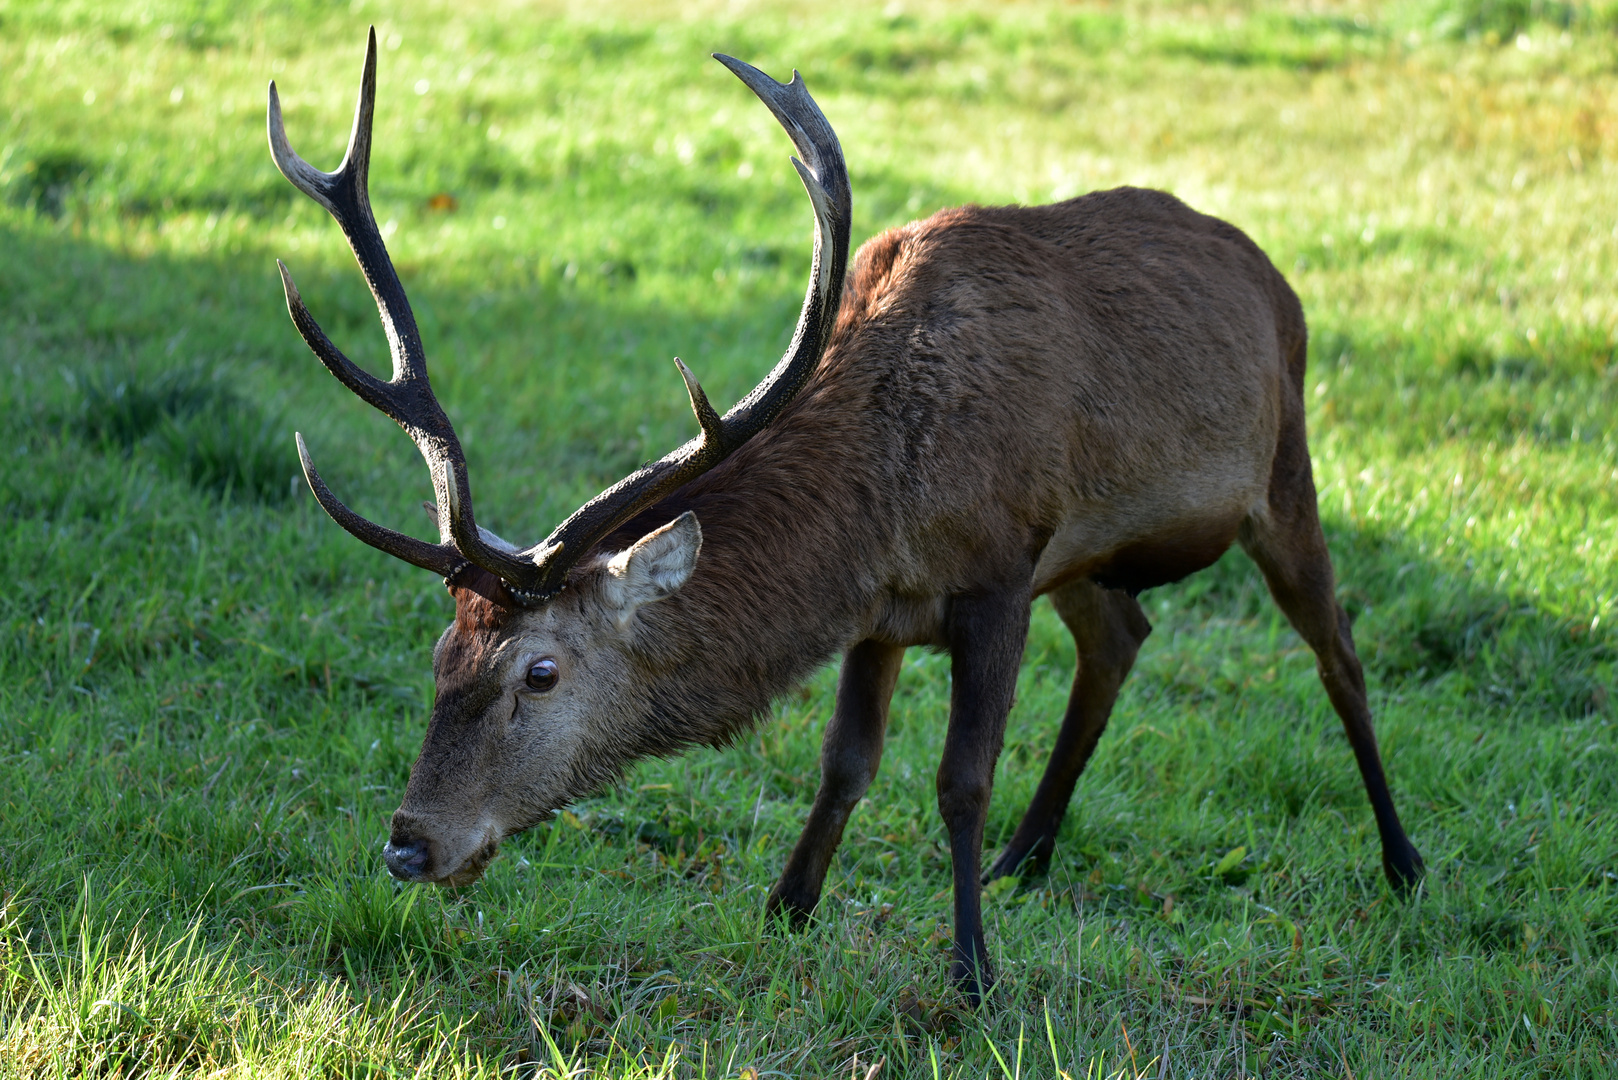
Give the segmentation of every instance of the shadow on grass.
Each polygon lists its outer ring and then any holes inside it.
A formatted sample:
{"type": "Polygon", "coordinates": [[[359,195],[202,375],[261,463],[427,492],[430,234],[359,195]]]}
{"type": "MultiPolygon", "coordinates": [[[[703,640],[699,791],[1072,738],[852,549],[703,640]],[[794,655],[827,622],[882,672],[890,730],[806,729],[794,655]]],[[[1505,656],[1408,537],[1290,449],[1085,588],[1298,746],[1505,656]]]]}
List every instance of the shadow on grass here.
{"type": "MultiPolygon", "coordinates": [[[[1396,692],[1406,686],[1444,682],[1470,698],[1524,717],[1578,718],[1610,709],[1617,650],[1605,628],[1590,629],[1589,619],[1558,617],[1538,609],[1531,600],[1454,571],[1421,550],[1417,542],[1385,532],[1353,528],[1327,520],[1327,537],[1338,579],[1339,600],[1354,622],[1356,646],[1373,688],[1396,692]]],[[[1198,620],[1266,620],[1274,608],[1260,574],[1238,549],[1184,584],[1175,602],[1186,607],[1185,621],[1194,626],[1198,620]]]]}
{"type": "MultiPolygon", "coordinates": [[[[431,493],[415,452],[394,426],[337,385],[309,354],[287,318],[269,255],[131,259],[57,230],[0,228],[0,361],[15,372],[2,395],[21,464],[0,487],[0,503],[14,520],[93,521],[120,513],[108,483],[154,466],[212,495],[234,491],[274,505],[294,490],[293,508],[306,509],[291,433],[301,427],[334,488],[362,514],[411,531],[426,532],[417,501],[431,493]],[[113,459],[86,471],[68,441],[113,459]]],[[[791,285],[778,297],[746,297],[716,316],[678,310],[582,275],[577,285],[520,281],[497,293],[412,286],[414,304],[432,360],[435,388],[462,433],[484,521],[507,535],[542,535],[584,498],[689,437],[695,427],[669,356],[692,356],[716,402],[740,397],[785,345],[798,304],[791,285]]],[[[302,264],[304,293],[334,339],[373,371],[388,371],[374,303],[351,264],[302,264]]],[[[83,592],[93,568],[83,564],[30,574],[50,593],[83,592]]],[[[398,572],[345,539],[355,574],[398,572]]],[[[233,572],[250,573],[256,556],[246,549],[232,558],[233,572]]],[[[202,519],[210,512],[200,504],[182,515],[202,519]]]]}

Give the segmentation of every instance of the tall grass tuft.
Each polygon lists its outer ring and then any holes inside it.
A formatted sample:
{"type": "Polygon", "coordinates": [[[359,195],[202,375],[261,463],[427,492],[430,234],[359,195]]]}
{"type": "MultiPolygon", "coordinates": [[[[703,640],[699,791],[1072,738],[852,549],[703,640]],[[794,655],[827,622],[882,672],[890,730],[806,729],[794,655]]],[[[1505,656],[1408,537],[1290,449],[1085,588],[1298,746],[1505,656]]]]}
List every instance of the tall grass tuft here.
{"type": "Polygon", "coordinates": [[[79,394],[69,425],[80,437],[103,452],[142,453],[198,489],[222,497],[269,503],[282,502],[296,487],[299,470],[286,423],[278,413],[244,397],[196,365],[147,375],[133,371],[99,370],[72,377],[79,394]]]}
{"type": "Polygon", "coordinates": [[[94,163],[72,148],[54,148],[32,154],[7,148],[0,156],[0,197],[11,204],[51,219],[62,218],[73,198],[95,171],[94,163]]]}
{"type": "Polygon", "coordinates": [[[123,912],[104,912],[86,898],[105,885],[86,878],[78,904],[34,934],[21,933],[18,912],[0,908],[0,1079],[54,1075],[61,1064],[72,1061],[74,1076],[136,1076],[321,1077],[465,1075],[469,1065],[455,1050],[456,1030],[440,1015],[425,1009],[412,985],[381,999],[340,981],[322,980],[303,986],[267,988],[241,960],[236,940],[214,941],[206,918],[200,915],[175,928],[154,927],[143,918],[129,928],[123,912]]]}

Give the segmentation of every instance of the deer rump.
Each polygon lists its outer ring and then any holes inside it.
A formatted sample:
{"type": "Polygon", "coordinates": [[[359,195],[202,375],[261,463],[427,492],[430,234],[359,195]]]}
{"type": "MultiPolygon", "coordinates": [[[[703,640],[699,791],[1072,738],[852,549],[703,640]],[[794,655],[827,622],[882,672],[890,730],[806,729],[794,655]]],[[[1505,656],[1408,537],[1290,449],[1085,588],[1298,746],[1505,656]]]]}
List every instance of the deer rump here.
{"type": "Polygon", "coordinates": [[[839,142],[798,77],[784,85],[733,59],[719,57],[774,112],[808,164],[793,160],[815,210],[815,248],[806,300],[788,352],[761,385],[721,418],[681,363],[702,435],[596,496],[540,543],[521,549],[476,524],[461,445],[430,389],[421,339],[369,208],[366,190],[376,53],[372,34],[349,153],[336,173],[319,173],[290,150],[272,83],[269,140],[280,171],[337,218],[373,288],[394,354],[394,380],[385,383],[356,368],[324,336],[282,268],[293,322],[338,380],[402,424],[426,458],[437,497],[435,545],[360,519],[325,487],[298,439],[309,486],[334,520],[363,541],[445,577],[457,614],[434,650],[436,703],[383,857],[399,879],[464,886],[480,876],[502,840],[612,782],[639,758],[732,741],[795,684],[840,652],[844,659],[810,818],[766,904],[796,923],[813,913],[844,826],[878,770],[892,692],[906,647],[935,646],[952,657],[951,706],[936,788],[952,856],[956,932],[951,975],[974,1002],[992,985],[978,891],[984,824],[1034,597],[1047,593],[1076,640],[1079,669],[1051,759],[1027,812],[986,879],[1049,858],[1074,788],[1150,626],[1135,596],[1209,565],[1237,540],[1259,565],[1278,604],[1315,653],[1324,686],[1348,733],[1382,839],[1385,873],[1397,889],[1414,887],[1423,863],[1401,827],[1382,771],[1361,671],[1319,523],[1304,426],[1305,322],[1295,293],[1245,234],[1160,192],[1124,188],[1039,207],[960,207],[882,234],[862,247],[845,291],[850,194],[839,142]]]}

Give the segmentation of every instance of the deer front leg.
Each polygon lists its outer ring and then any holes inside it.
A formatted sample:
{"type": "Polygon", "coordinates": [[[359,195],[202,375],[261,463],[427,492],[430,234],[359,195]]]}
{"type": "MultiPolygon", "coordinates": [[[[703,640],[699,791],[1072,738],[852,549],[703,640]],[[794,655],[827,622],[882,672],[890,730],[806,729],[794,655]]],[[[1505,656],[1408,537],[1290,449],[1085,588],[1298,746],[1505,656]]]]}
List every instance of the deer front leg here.
{"type": "Polygon", "coordinates": [[[947,637],[952,659],[951,712],[937,782],[938,806],[947,831],[952,860],[956,926],[951,976],[974,1006],[979,1005],[993,982],[982,923],[979,868],[984,827],[992,790],[994,766],[1002,747],[1007,717],[1012,704],[1030,613],[1030,585],[1026,578],[1015,587],[992,593],[958,597],[951,604],[947,637]]]}
{"type": "Polygon", "coordinates": [[[867,639],[849,651],[841,670],[834,712],[823,737],[820,786],[804,830],[766,904],[769,914],[785,914],[795,926],[803,924],[817,905],[829,866],[852,810],[863,796],[879,767],[890,704],[905,648],[867,639]]]}

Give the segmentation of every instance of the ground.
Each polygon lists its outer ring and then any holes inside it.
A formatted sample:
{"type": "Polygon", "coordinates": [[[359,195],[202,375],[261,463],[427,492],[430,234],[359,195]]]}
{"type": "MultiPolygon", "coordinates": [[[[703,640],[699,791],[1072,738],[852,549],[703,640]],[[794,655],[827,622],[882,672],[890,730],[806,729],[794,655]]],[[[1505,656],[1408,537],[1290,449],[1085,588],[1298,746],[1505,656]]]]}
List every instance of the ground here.
{"type": "MultiPolygon", "coordinates": [[[[1618,1057],[1615,589],[1618,561],[1618,44],[1605,9],[1553,4],[672,5],[355,4],[0,2],[0,606],[0,1075],[465,1076],[849,1076],[885,1059],[884,1076],[1609,1076],[1618,1057]],[[482,883],[457,893],[394,885],[378,857],[430,704],[429,648],[452,610],[439,581],[365,548],[324,519],[297,479],[291,431],[301,429],[335,489],[377,520],[425,532],[426,473],[405,438],[322,372],[287,321],[272,260],[283,257],[332,337],[373,368],[386,357],[368,294],[330,219],[276,175],[264,144],[265,83],[278,81],[293,144],[320,167],[339,159],[369,24],[381,37],[373,200],[422,326],[436,388],[465,441],[482,520],[531,542],[602,486],[696,432],[669,357],[686,358],[722,409],[758,380],[785,346],[807,271],[810,217],[775,122],[707,53],[727,51],[782,77],[798,67],[841,136],[854,179],[855,239],[957,202],[1045,201],[1124,183],[1164,188],[1252,234],[1301,294],[1312,330],[1308,403],[1323,517],[1363,658],[1393,792],[1430,875],[1413,901],[1391,895],[1353,759],[1303,649],[1240,554],[1143,600],[1155,626],[1045,872],[989,891],[989,935],[1003,978],[989,1006],[973,1014],[947,985],[947,863],[931,790],[949,691],[946,661],[916,650],[906,660],[884,769],[850,826],[815,927],[796,936],[763,923],[763,900],[809,804],[834,672],[822,673],[735,748],[643,765],[618,788],[509,843],[482,883]]],[[[1044,603],[1037,608],[989,825],[990,845],[1008,836],[1039,775],[1072,674],[1072,646],[1044,603]]]]}

